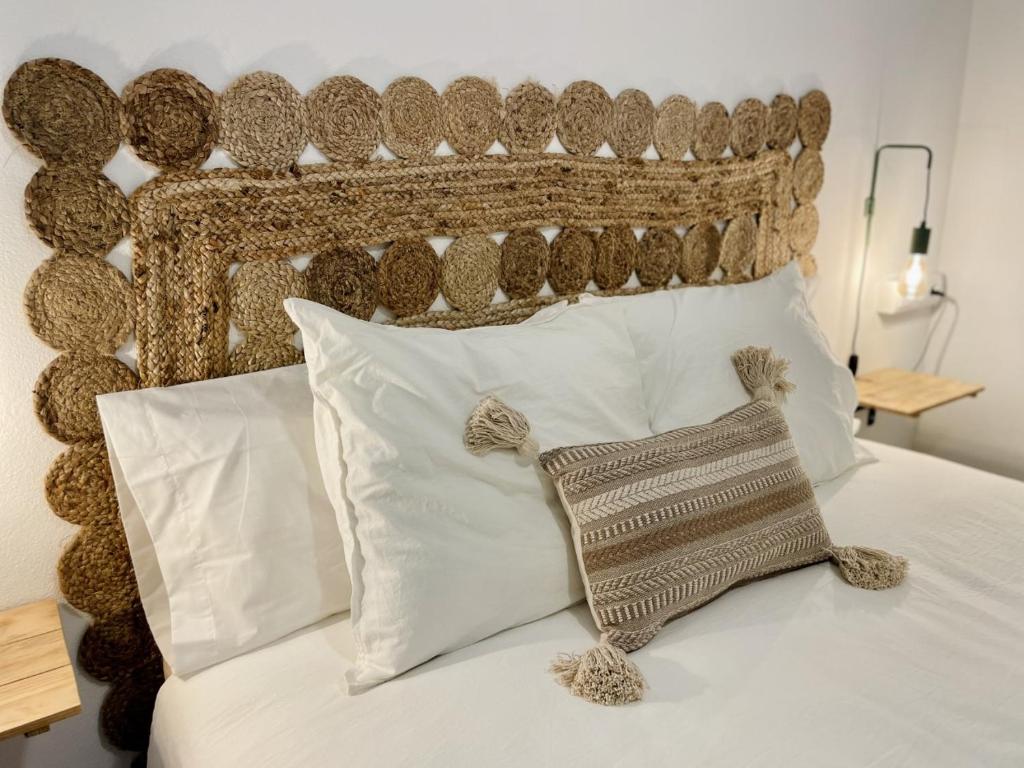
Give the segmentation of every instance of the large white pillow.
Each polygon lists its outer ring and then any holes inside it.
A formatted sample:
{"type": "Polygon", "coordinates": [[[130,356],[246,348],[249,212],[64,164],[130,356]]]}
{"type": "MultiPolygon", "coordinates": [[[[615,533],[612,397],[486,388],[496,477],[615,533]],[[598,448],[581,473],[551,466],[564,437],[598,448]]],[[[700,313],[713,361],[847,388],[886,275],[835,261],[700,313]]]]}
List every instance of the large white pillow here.
{"type": "Polygon", "coordinates": [[[304,365],[175,386],[104,395],[97,398],[121,512],[146,617],[162,655],[176,674],[185,675],[259,647],[349,607],[351,589],[334,511],[325,493],[315,448],[312,398],[304,365]]]}
{"type": "Polygon", "coordinates": [[[455,331],[393,327],[364,322],[306,300],[288,299],[284,306],[301,331],[317,412],[317,444],[327,491],[338,510],[353,585],[352,624],[358,661],[346,674],[350,692],[358,692],[399,674],[439,654],[462,647],[501,630],[551,614],[584,597],[565,517],[552,485],[532,461],[500,452],[480,458],[467,452],[462,437],[467,416],[484,396],[492,393],[529,416],[534,436],[543,447],[648,436],[650,432],[636,356],[619,307],[556,309],[542,322],[455,331]]]}
{"type": "Polygon", "coordinates": [[[853,414],[857,404],[856,388],[850,371],[835,358],[806,301],[804,281],[795,261],[768,277],[744,284],[684,288],[609,299],[586,297],[581,301],[594,305],[614,302],[623,308],[640,363],[652,430],[657,434],[684,426],[704,423],[748,400],[729,359],[732,352],[747,345],[771,346],[777,355],[791,361],[787,378],[797,386],[782,407],[806,472],[817,485],[872,457],[857,449],[853,436],[853,414]]]}

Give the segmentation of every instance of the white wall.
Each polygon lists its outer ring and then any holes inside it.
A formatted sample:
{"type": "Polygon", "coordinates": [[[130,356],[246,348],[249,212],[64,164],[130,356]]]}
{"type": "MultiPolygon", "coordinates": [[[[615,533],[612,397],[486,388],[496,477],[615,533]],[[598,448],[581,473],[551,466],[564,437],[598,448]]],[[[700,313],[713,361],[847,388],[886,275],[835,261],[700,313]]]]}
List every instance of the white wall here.
{"type": "MultiPolygon", "coordinates": [[[[5,79],[21,60],[48,55],[70,58],[97,72],[118,92],[132,77],[158,66],[183,67],[218,91],[239,74],[260,68],[282,73],[304,92],[330,74],[348,71],[381,90],[397,74],[417,73],[441,87],[459,74],[493,75],[505,89],[530,76],[556,89],[579,77],[597,80],[613,94],[625,87],[643,88],[656,102],[676,91],[700,101],[719,99],[731,107],[748,95],[768,100],[780,90],[798,95],[815,86],[825,89],[833,99],[833,127],[825,149],[826,185],[819,200],[822,228],[816,252],[821,270],[813,301],[821,323],[840,356],[845,357],[850,334],[852,292],[862,228],[861,209],[877,134],[883,141],[919,140],[937,147],[934,196],[937,222],[941,217],[958,110],[970,0],[841,1],[801,0],[706,2],[699,0],[651,0],[626,3],[556,0],[486,3],[470,0],[349,4],[295,0],[287,3],[183,0],[170,3],[6,1],[0,19],[0,75],[5,79]]],[[[41,493],[41,476],[61,447],[42,433],[31,412],[32,383],[54,354],[33,337],[22,318],[21,295],[29,276],[48,252],[23,224],[22,193],[38,163],[0,128],[0,326],[5,330],[0,352],[0,404],[3,428],[0,461],[5,470],[0,522],[0,608],[56,592],[54,565],[61,545],[74,531],[48,512],[41,493]]],[[[902,179],[915,171],[901,158],[886,168],[887,213],[879,218],[877,242],[905,240],[914,216],[916,187],[902,179]]],[[[115,764],[96,744],[94,720],[82,716],[62,726],[62,733],[79,734],[83,745],[74,762],[82,766],[115,764]]],[[[888,362],[878,321],[866,312],[862,348],[864,365],[888,362]]],[[[0,745],[0,763],[15,766],[52,765],[40,747],[0,745]]],[[[108,173],[129,190],[146,175],[130,158],[118,158],[108,173]]],[[[907,355],[903,335],[916,343],[919,326],[894,334],[896,354],[907,355]]],[[[872,267],[896,270],[900,256],[872,267]]]]}

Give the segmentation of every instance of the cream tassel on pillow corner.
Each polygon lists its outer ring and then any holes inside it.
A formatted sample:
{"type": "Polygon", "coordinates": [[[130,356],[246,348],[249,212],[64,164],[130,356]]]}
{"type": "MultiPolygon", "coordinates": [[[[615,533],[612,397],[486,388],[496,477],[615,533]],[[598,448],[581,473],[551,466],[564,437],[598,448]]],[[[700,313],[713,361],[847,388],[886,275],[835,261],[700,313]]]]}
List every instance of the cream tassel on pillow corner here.
{"type": "Polygon", "coordinates": [[[537,457],[539,444],[531,437],[529,422],[522,413],[508,406],[498,398],[488,395],[474,408],[467,421],[464,433],[464,443],[469,452],[477,456],[482,456],[496,449],[507,448],[517,450],[520,454],[529,458],[537,457]]]}
{"type": "Polygon", "coordinates": [[[832,559],[838,566],[842,577],[847,583],[862,589],[880,590],[895,587],[903,581],[910,566],[906,558],[873,548],[850,546],[845,547],[833,545],[827,548],[832,559]]]}
{"type": "Polygon", "coordinates": [[[764,399],[780,403],[785,401],[786,395],[795,390],[795,386],[784,377],[789,365],[788,360],[774,356],[772,349],[767,347],[747,346],[733,353],[731,358],[741,382],[753,400],[764,399]]]}

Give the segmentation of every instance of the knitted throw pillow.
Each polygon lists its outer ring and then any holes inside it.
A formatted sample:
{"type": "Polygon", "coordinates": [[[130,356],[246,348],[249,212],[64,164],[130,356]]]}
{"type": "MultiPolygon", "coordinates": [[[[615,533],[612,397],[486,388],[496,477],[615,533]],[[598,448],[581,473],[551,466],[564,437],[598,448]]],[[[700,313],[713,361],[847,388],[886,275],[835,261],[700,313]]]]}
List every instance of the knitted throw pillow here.
{"type": "MultiPolygon", "coordinates": [[[[562,658],[552,666],[558,680],[576,694],[602,704],[619,704],[640,699],[646,682],[625,654],[647,644],[667,621],[697,608],[734,586],[758,578],[830,559],[836,561],[844,578],[857,587],[876,589],[898,585],[906,570],[906,561],[872,549],[833,547],[784,417],[775,400],[793,388],[783,377],[787,362],[773,357],[770,350],[748,347],[733,355],[733,363],[753,400],[709,423],[678,429],[645,439],[559,448],[541,454],[538,462],[555,483],[571,525],[579,565],[594,621],[602,634],[599,646],[586,654],[562,658]]],[[[491,397],[476,410],[467,425],[466,444],[475,453],[503,445],[530,451],[529,427],[524,417],[491,397]]]]}

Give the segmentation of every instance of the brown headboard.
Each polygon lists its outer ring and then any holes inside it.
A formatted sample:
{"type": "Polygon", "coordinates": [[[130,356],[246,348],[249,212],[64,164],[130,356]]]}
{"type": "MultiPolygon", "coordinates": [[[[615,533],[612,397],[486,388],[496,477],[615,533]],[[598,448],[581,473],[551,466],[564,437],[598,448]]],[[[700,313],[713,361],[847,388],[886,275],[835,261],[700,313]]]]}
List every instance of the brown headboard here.
{"type": "Polygon", "coordinates": [[[798,257],[807,275],[817,269],[811,252],[819,223],[814,204],[824,174],[820,149],[829,129],[830,103],[819,90],[801,98],[745,99],[730,113],[717,101],[698,108],[684,96],[671,96],[656,108],[643,92],[629,89],[613,100],[597,84],[578,80],[556,97],[537,83],[522,83],[503,98],[494,84],[476,77],[459,78],[440,94],[419,78],[398,78],[381,95],[352,76],[331,77],[304,97],[277,75],[253,72],[216,95],[188,73],[165,69],[143,74],[117,95],[95,74],[62,59],[37,59],[16,69],[4,90],[3,117],[24,145],[46,162],[25,190],[29,224],[55,252],[35,272],[24,296],[30,324],[40,339],[61,353],[39,377],[34,406],[46,431],[69,446],[46,475],[46,498],[57,515],[82,527],[59,560],[60,585],[68,602],[95,617],[79,649],[82,669],[113,684],[102,710],[103,731],[113,746],[144,749],[154,697],[162,679],[161,661],[145,622],[121,525],[95,403],[96,394],[144,386],[159,386],[300,362],[302,356],[280,302],[287,296],[307,296],[359,317],[384,316],[391,322],[453,329],[519,321],[544,304],[588,290],[616,294],[758,279],[798,257]],[[163,172],[127,197],[101,171],[123,142],[163,172]],[[131,283],[103,257],[129,232],[133,249],[131,283]],[[226,150],[241,168],[199,170],[215,146],[226,150]],[[138,372],[113,356],[135,330],[138,372]],[[299,166],[298,157],[311,142],[329,162],[299,166]],[[427,238],[450,238],[441,256],[427,238]],[[245,338],[231,350],[232,324],[245,338]],[[545,152],[555,135],[565,152],[545,152]],[[802,147],[793,161],[790,149],[799,134],[802,147]],[[606,142],[615,156],[594,155],[606,142]],[[437,154],[443,140],[455,154],[437,154]]]}

